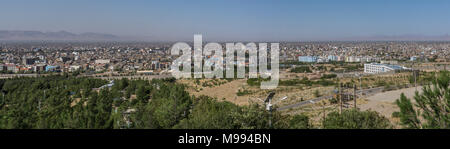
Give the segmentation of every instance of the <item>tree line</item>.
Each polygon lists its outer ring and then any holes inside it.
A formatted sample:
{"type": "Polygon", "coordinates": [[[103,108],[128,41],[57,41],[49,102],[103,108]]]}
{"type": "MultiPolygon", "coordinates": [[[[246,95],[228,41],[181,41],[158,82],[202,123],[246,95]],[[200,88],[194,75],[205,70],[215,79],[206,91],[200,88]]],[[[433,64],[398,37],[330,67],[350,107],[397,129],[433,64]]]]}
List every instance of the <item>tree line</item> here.
{"type": "MultiPolygon", "coordinates": [[[[241,106],[225,101],[205,96],[191,96],[186,90],[184,85],[177,83],[175,78],[146,80],[133,80],[123,79],[110,82],[104,80],[85,77],[76,77],[68,75],[55,75],[37,78],[16,78],[0,80],[1,93],[0,98],[0,129],[118,129],[122,128],[131,129],[272,129],[307,129],[312,128],[351,129],[394,128],[389,120],[375,111],[362,111],[355,109],[346,109],[342,113],[334,112],[328,113],[319,125],[313,125],[309,116],[302,114],[283,114],[277,111],[269,112],[262,106],[258,104],[250,104],[246,106],[241,106]],[[104,85],[109,83],[113,83],[112,87],[104,85]],[[270,120],[273,125],[268,125],[270,120]]],[[[450,124],[449,108],[450,90],[449,86],[450,76],[448,72],[442,72],[430,85],[423,88],[423,93],[416,93],[414,102],[402,95],[396,102],[400,109],[392,115],[399,118],[402,125],[406,128],[449,128],[450,124]]]]}

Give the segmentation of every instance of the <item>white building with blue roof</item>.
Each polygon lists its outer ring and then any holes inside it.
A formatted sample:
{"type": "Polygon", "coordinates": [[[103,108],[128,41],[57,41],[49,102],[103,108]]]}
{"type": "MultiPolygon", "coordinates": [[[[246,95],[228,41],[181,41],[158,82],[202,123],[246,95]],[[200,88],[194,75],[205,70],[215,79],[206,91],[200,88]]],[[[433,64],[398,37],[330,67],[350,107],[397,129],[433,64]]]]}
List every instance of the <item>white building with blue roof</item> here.
{"type": "Polygon", "coordinates": [[[399,70],[404,70],[409,68],[407,68],[402,66],[396,65],[385,64],[375,63],[372,63],[368,64],[364,64],[364,73],[369,73],[371,74],[384,73],[399,70]]]}

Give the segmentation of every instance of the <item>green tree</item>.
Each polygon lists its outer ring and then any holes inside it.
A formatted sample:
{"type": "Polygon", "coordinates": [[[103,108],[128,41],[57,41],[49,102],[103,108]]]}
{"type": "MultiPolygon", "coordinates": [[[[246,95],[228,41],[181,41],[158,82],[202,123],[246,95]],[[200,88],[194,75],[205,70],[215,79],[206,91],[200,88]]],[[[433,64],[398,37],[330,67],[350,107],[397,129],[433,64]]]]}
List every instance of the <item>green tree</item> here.
{"type": "Polygon", "coordinates": [[[152,94],[152,99],[148,104],[149,108],[153,120],[152,124],[155,124],[157,128],[171,128],[176,125],[179,121],[183,119],[189,114],[189,110],[191,106],[192,102],[191,98],[188,92],[185,91],[184,86],[180,85],[170,84],[166,84],[162,82],[153,82],[152,86],[153,84],[157,88],[152,94]]]}
{"type": "Polygon", "coordinates": [[[326,118],[322,121],[323,128],[328,129],[379,129],[392,128],[392,126],[387,118],[384,117],[378,113],[374,111],[361,111],[353,109],[349,109],[351,110],[346,110],[342,111],[342,114],[339,114],[339,112],[333,112],[328,114],[326,118]]]}
{"type": "Polygon", "coordinates": [[[175,128],[202,129],[229,129],[238,128],[233,123],[233,113],[237,111],[239,107],[231,103],[227,102],[219,102],[214,99],[210,97],[205,96],[201,96],[195,100],[193,106],[192,111],[187,118],[183,119],[175,128]]]}
{"type": "Polygon", "coordinates": [[[450,80],[450,73],[447,71],[438,73],[440,75],[433,80],[431,85],[424,86],[421,93],[416,92],[414,97],[415,103],[414,105],[407,97],[402,94],[396,103],[400,109],[400,111],[393,114],[395,116],[400,118],[401,124],[407,128],[437,128],[446,129],[450,128],[450,90],[449,86],[450,80]]]}
{"type": "Polygon", "coordinates": [[[309,121],[309,117],[305,115],[295,115],[290,119],[289,124],[289,128],[294,129],[307,129],[311,127],[311,125],[309,121]]]}
{"type": "Polygon", "coordinates": [[[150,98],[149,93],[150,95],[150,91],[146,86],[142,85],[140,86],[139,86],[136,92],[136,97],[138,102],[142,102],[146,103],[149,98],[150,98]]]}

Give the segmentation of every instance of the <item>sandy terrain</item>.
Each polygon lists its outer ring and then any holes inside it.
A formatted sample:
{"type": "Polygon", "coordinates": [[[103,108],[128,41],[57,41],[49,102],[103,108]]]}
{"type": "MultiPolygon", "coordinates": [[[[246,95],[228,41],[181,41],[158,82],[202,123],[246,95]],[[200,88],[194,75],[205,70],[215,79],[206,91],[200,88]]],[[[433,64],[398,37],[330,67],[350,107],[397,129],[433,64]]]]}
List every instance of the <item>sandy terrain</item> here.
{"type": "MultiPolygon", "coordinates": [[[[393,112],[398,111],[398,108],[395,102],[400,96],[401,93],[404,93],[406,97],[410,98],[414,102],[413,97],[415,93],[415,87],[411,87],[413,88],[408,88],[392,91],[385,92],[377,94],[374,95],[366,98],[367,102],[366,104],[359,105],[358,107],[362,108],[360,109],[362,110],[366,110],[370,109],[374,111],[376,111],[385,116],[389,118],[391,118],[393,112]]],[[[419,92],[423,89],[421,87],[416,87],[419,92]]]]}
{"type": "Polygon", "coordinates": [[[197,92],[190,92],[194,95],[197,96],[204,95],[212,97],[219,99],[219,100],[224,99],[227,101],[229,101],[239,105],[246,105],[250,102],[248,102],[248,97],[246,96],[237,96],[238,89],[242,88],[242,86],[246,84],[246,80],[244,79],[237,79],[239,80],[234,80],[230,82],[220,85],[221,86],[207,87],[203,88],[201,91],[197,92]]]}

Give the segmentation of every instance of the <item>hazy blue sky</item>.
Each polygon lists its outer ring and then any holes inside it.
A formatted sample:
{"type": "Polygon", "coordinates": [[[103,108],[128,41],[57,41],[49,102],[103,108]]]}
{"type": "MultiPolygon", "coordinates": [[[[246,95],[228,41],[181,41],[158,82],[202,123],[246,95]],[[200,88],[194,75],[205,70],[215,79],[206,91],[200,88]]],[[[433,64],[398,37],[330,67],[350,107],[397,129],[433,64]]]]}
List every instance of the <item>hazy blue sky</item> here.
{"type": "Polygon", "coordinates": [[[141,0],[0,0],[0,30],[23,30],[56,31],[63,30],[76,33],[91,32],[108,33],[125,36],[147,36],[163,40],[181,40],[192,39],[194,33],[201,33],[206,40],[310,40],[360,36],[417,34],[428,35],[444,35],[450,33],[450,1],[438,0],[289,0],[141,0]]]}

